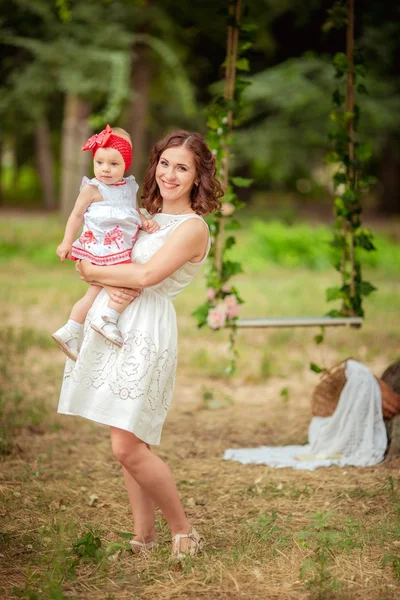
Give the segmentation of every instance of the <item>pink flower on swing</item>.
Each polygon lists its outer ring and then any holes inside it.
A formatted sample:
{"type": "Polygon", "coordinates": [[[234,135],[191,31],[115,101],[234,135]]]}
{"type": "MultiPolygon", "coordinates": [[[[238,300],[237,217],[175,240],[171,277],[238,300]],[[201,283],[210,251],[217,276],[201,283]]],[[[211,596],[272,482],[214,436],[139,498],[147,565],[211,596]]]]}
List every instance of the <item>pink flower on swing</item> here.
{"type": "Polygon", "coordinates": [[[208,301],[212,302],[214,301],[216,297],[216,293],[214,289],[210,287],[210,288],[207,289],[207,297],[208,301]]]}
{"type": "Polygon", "coordinates": [[[240,309],[240,305],[237,304],[237,305],[228,309],[227,315],[229,319],[233,319],[239,316],[240,309]]]}
{"type": "Polygon", "coordinates": [[[228,319],[232,319],[237,317],[239,314],[240,306],[238,303],[237,298],[235,294],[230,294],[224,298],[224,302],[227,308],[227,315],[228,319]]]}
{"type": "Polygon", "coordinates": [[[207,319],[207,323],[209,327],[215,330],[224,327],[226,322],[227,314],[227,307],[224,303],[220,303],[214,308],[210,309],[207,319]]]}
{"type": "Polygon", "coordinates": [[[235,207],[232,203],[228,202],[224,203],[223,203],[221,208],[221,212],[223,216],[228,216],[232,215],[235,211],[235,207]]]}

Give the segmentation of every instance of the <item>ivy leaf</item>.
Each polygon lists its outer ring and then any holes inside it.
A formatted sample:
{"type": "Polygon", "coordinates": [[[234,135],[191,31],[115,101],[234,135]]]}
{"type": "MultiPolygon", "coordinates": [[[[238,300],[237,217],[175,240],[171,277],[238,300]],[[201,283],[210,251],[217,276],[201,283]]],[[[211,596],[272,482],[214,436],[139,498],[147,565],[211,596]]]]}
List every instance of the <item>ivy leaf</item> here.
{"type": "Polygon", "coordinates": [[[363,162],[368,160],[371,158],[372,152],[371,146],[368,144],[361,144],[357,146],[355,150],[355,154],[358,159],[359,160],[363,162]]]}
{"type": "Polygon", "coordinates": [[[241,227],[240,222],[235,219],[231,219],[225,226],[225,230],[228,231],[232,231],[240,229],[241,227]]]}
{"type": "Polygon", "coordinates": [[[377,289],[377,288],[367,281],[362,281],[360,284],[359,288],[360,290],[360,294],[363,296],[367,296],[377,289]]]}
{"type": "Polygon", "coordinates": [[[198,323],[197,323],[199,328],[203,326],[207,323],[207,319],[208,313],[210,308],[208,303],[199,306],[196,310],[192,312],[192,316],[197,319],[198,323]]]}
{"type": "Polygon", "coordinates": [[[331,311],[327,312],[325,316],[331,317],[333,318],[345,316],[343,312],[337,309],[332,309],[331,311]]]}
{"type": "Polygon", "coordinates": [[[335,152],[331,152],[327,154],[325,158],[325,162],[330,163],[335,163],[339,162],[340,158],[338,154],[335,152]]]}
{"type": "Polygon", "coordinates": [[[362,229],[355,234],[355,245],[364,249],[368,251],[377,250],[373,243],[373,237],[371,232],[367,229],[362,229]]]}
{"type": "Polygon", "coordinates": [[[251,81],[246,80],[239,78],[241,79],[237,78],[235,84],[235,90],[240,93],[242,93],[245,89],[251,85],[251,81]]]}
{"type": "Polygon", "coordinates": [[[343,199],[340,197],[336,197],[334,202],[335,210],[337,216],[346,216],[346,211],[347,213],[343,199]]]}
{"type": "Polygon", "coordinates": [[[378,180],[375,176],[369,175],[371,176],[366,176],[359,180],[358,183],[358,187],[361,189],[366,189],[376,184],[378,180]]]}
{"type": "Polygon", "coordinates": [[[343,74],[347,72],[348,70],[349,65],[348,64],[348,60],[346,54],[341,52],[339,52],[334,55],[333,62],[333,64],[338,73],[343,74]]]}
{"type": "Polygon", "coordinates": [[[325,371],[326,371],[326,369],[317,365],[316,363],[311,362],[310,364],[310,368],[313,372],[317,373],[321,373],[325,371]]]}
{"type": "Polygon", "coordinates": [[[241,263],[234,261],[224,261],[222,265],[222,273],[221,278],[225,281],[226,281],[231,277],[237,274],[242,273],[243,273],[243,269],[241,263]]]}
{"type": "Polygon", "coordinates": [[[220,124],[218,118],[214,115],[210,115],[207,120],[207,126],[208,128],[213,130],[217,130],[220,124]]]}
{"type": "Polygon", "coordinates": [[[342,195],[343,201],[346,203],[351,204],[357,201],[357,196],[356,191],[348,187],[347,186],[342,195]]]}
{"type": "Polygon", "coordinates": [[[244,188],[248,188],[253,182],[254,180],[252,179],[240,177],[232,177],[231,180],[234,185],[238,187],[244,188]]]}
{"type": "Polygon", "coordinates": [[[315,344],[316,343],[318,345],[322,343],[324,339],[324,338],[323,334],[319,334],[314,337],[315,344]]]}
{"type": "Polygon", "coordinates": [[[342,288],[336,287],[331,287],[326,289],[326,299],[328,302],[331,301],[343,298],[344,297],[344,293],[342,288]]]}
{"type": "Polygon", "coordinates": [[[335,187],[339,186],[341,184],[345,184],[346,182],[346,174],[342,172],[338,172],[334,175],[333,179],[335,187]]]}
{"type": "Polygon", "coordinates": [[[355,66],[355,70],[356,76],[360,77],[364,77],[366,76],[368,71],[367,67],[363,64],[356,64],[355,66]]]}
{"type": "Polygon", "coordinates": [[[253,45],[253,43],[249,41],[241,41],[239,44],[239,50],[238,50],[240,54],[251,48],[253,45]]]}
{"type": "Polygon", "coordinates": [[[229,250],[231,248],[236,244],[236,240],[234,236],[228,236],[225,241],[224,248],[225,250],[229,250]]]}
{"type": "Polygon", "coordinates": [[[249,59],[243,57],[241,58],[239,58],[236,62],[236,67],[238,70],[245,71],[250,71],[249,59]]]}

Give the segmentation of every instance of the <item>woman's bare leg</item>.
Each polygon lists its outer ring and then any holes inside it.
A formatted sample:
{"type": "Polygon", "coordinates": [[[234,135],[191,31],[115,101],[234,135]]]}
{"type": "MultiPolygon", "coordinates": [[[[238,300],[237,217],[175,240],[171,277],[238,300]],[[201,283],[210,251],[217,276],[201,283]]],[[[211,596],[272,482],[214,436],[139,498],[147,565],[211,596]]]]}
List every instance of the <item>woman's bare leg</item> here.
{"type": "Polygon", "coordinates": [[[155,505],[153,501],[123,466],[124,479],[131,507],[134,525],[135,540],[142,542],[147,543],[156,539],[155,522],[155,505]]]}
{"type": "Polygon", "coordinates": [[[141,499],[147,507],[138,515],[139,521],[146,522],[146,518],[150,513],[150,505],[146,505],[146,494],[151,499],[152,503],[158,506],[161,510],[169,525],[172,535],[179,533],[189,533],[190,525],[184,512],[176,486],[169,468],[159,457],[152,453],[146,444],[131,433],[111,426],[111,438],[113,453],[133,480],[139,485],[143,493],[141,499]]]}

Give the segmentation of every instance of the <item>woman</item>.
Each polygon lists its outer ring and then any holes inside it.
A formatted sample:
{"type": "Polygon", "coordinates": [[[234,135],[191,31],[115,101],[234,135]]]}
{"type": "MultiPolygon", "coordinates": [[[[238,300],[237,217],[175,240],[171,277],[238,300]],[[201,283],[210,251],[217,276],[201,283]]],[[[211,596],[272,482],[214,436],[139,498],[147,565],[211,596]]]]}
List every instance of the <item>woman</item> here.
{"type": "Polygon", "coordinates": [[[68,359],[58,412],[81,416],[111,426],[111,439],[114,455],[121,464],[133,515],[135,538],[131,545],[134,552],[152,548],[156,545],[155,506],[159,506],[169,525],[172,536],[172,553],[177,559],[196,554],[200,546],[200,537],[187,520],[171,472],[164,462],[150,451],[150,444],[159,444],[162,428],[172,397],[176,369],[177,347],[176,317],[172,299],[188,285],[205,260],[210,247],[209,229],[201,216],[218,209],[223,191],[216,178],[215,160],[201,135],[178,130],[157,143],[151,153],[149,166],[144,178],[143,205],[161,228],[151,235],[141,233],[132,251],[133,263],[106,267],[93,265],[87,261],[78,262],[77,269],[88,283],[96,282],[106,288],[97,298],[87,317],[83,341],[76,364],[68,359]],[[119,303],[130,297],[136,298],[123,313],[119,322],[124,340],[123,348],[119,349],[90,329],[90,322],[105,310],[109,297],[119,303]]]}

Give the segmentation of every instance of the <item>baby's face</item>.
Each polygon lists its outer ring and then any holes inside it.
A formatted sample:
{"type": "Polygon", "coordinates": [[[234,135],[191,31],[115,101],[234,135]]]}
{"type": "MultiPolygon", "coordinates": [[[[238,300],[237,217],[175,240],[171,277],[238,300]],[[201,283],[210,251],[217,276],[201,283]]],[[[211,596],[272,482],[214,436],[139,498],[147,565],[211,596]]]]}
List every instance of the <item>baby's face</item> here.
{"type": "Polygon", "coordinates": [[[125,170],[125,164],[121,154],[116,149],[104,147],[106,148],[99,148],[96,152],[94,159],[94,173],[96,178],[103,183],[110,185],[117,183],[122,180],[125,170]]]}

